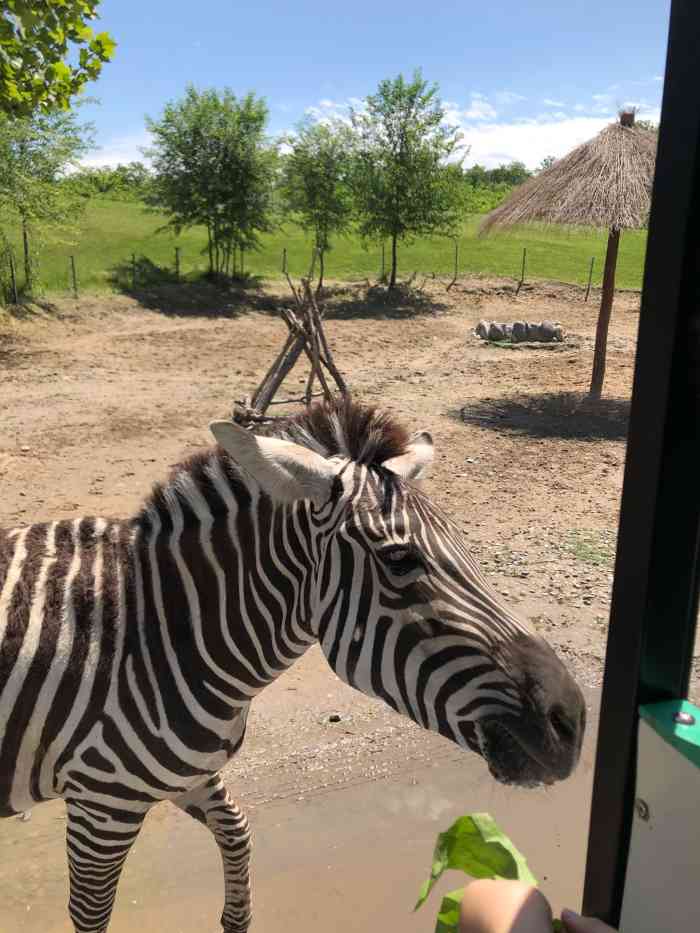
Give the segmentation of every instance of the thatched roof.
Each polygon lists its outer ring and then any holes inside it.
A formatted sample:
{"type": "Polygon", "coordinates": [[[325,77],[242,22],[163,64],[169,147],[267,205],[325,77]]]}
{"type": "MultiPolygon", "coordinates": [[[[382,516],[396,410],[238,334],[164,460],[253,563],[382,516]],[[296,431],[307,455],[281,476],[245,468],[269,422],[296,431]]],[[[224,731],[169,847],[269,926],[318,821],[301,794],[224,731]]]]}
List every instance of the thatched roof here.
{"type": "Polygon", "coordinates": [[[486,233],[496,227],[535,224],[558,224],[567,226],[623,229],[644,227],[648,219],[657,145],[657,133],[632,125],[622,125],[633,119],[630,114],[622,114],[620,123],[611,124],[594,138],[581,145],[540,173],[515,189],[509,198],[487,216],[479,232],[486,233]]]}

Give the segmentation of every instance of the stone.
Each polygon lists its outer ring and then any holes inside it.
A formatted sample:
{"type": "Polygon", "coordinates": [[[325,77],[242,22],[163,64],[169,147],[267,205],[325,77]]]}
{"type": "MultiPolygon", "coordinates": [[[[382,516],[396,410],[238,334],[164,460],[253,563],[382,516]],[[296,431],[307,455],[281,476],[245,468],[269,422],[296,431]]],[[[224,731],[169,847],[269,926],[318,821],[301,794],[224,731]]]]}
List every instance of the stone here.
{"type": "Polygon", "coordinates": [[[489,326],[488,322],[482,319],[478,323],[475,328],[475,332],[477,336],[483,339],[488,339],[489,326]]]}
{"type": "Polygon", "coordinates": [[[522,342],[527,340],[528,327],[527,322],[517,321],[512,324],[512,338],[513,342],[522,342]]]}
{"type": "Polygon", "coordinates": [[[502,326],[494,322],[492,322],[489,327],[488,338],[491,341],[501,341],[505,339],[504,332],[502,326]]]}

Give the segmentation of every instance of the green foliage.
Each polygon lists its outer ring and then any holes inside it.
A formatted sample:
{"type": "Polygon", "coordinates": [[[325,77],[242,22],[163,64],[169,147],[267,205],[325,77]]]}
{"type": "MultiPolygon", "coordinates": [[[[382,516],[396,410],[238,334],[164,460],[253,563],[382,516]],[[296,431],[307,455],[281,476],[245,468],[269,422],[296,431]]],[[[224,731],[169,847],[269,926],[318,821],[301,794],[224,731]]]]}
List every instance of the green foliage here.
{"type": "Polygon", "coordinates": [[[504,185],[510,187],[520,184],[533,175],[522,162],[515,161],[510,163],[504,164],[492,169],[487,169],[478,163],[464,170],[463,175],[464,180],[473,187],[480,187],[504,185]]]}
{"type": "MultiPolygon", "coordinates": [[[[49,243],[42,254],[41,280],[45,288],[58,291],[68,287],[69,252],[75,254],[82,289],[96,291],[108,289],[111,268],[129,259],[134,251],[161,267],[172,267],[175,244],[181,247],[182,272],[193,277],[206,271],[207,232],[201,225],[188,228],[176,235],[164,214],[146,211],[142,203],[113,201],[106,197],[87,200],[78,222],[77,245],[72,249],[49,243]]],[[[596,257],[594,284],[599,284],[605,258],[606,234],[594,230],[573,234],[550,228],[534,229],[485,238],[476,237],[480,217],[467,218],[461,227],[459,243],[460,273],[519,277],[524,245],[528,252],[528,277],[586,284],[591,255],[596,257]]],[[[276,280],[280,275],[280,257],[286,247],[291,276],[307,275],[313,239],[291,220],[283,229],[261,234],[259,249],[249,263],[250,272],[276,280]]],[[[326,261],[327,277],[346,281],[378,276],[380,269],[380,246],[373,244],[367,249],[358,235],[352,232],[336,242],[326,261]]],[[[444,239],[425,237],[402,246],[401,259],[407,271],[452,276],[454,253],[452,244],[444,239]]],[[[617,279],[619,288],[640,288],[646,243],[646,231],[626,231],[620,242],[617,279]]],[[[21,249],[21,240],[11,228],[7,234],[21,249]]]]}
{"type": "Polygon", "coordinates": [[[18,118],[0,114],[0,234],[7,238],[12,228],[21,230],[23,244],[25,289],[30,292],[36,283],[36,268],[39,248],[51,240],[67,242],[74,235],[81,206],[80,200],[65,180],[67,172],[78,164],[78,159],[90,148],[89,127],[80,126],[72,112],[57,111],[46,113],[38,112],[29,117],[18,118]]]}
{"type": "Polygon", "coordinates": [[[331,124],[306,122],[298,127],[295,135],[288,140],[292,150],[283,158],[281,190],[285,206],[295,217],[302,228],[313,236],[314,244],[319,253],[321,262],[319,287],[323,279],[323,265],[325,254],[331,247],[331,237],[348,232],[352,218],[353,206],[349,182],[351,139],[348,127],[338,122],[331,124]]]}
{"type": "Polygon", "coordinates": [[[106,197],[113,200],[140,201],[147,197],[152,176],[148,168],[138,160],[123,165],[92,167],[82,167],[71,175],[65,182],[77,193],[84,198],[97,197],[106,197]]]}
{"type": "Polygon", "coordinates": [[[462,215],[461,172],[445,163],[456,153],[461,137],[458,131],[444,123],[445,112],[437,93],[437,85],[429,86],[418,70],[408,83],[401,74],[395,79],[381,81],[376,93],[367,97],[363,108],[350,111],[355,137],[355,149],[352,180],[360,233],[369,240],[391,239],[392,247],[390,287],[396,283],[396,242],[421,236],[454,235],[462,215]]]}
{"type": "Polygon", "coordinates": [[[0,9],[0,111],[19,117],[26,117],[38,110],[67,109],[73,96],[79,93],[87,82],[99,76],[103,63],[111,60],[116,44],[107,32],[96,33],[86,24],[96,18],[99,0],[5,0],[0,9]]]}
{"type": "MultiPolygon", "coordinates": [[[[475,813],[460,818],[444,833],[439,834],[434,851],[430,876],[422,886],[414,910],[420,908],[445,870],[452,869],[460,870],[475,879],[488,878],[501,878],[520,881],[537,886],[537,881],[529,869],[524,857],[488,813],[475,813]]],[[[436,922],[435,933],[456,933],[459,922],[460,905],[464,889],[458,889],[443,896],[436,922]]]]}
{"type": "Polygon", "coordinates": [[[272,230],[271,210],[277,159],[277,150],[268,144],[265,135],[268,112],[265,102],[251,93],[239,100],[229,89],[199,91],[189,85],[183,100],[167,103],[160,120],[147,119],[147,125],[154,138],[154,145],[148,154],[153,161],[154,176],[147,202],[168,214],[170,226],[177,232],[200,224],[206,228],[210,272],[229,274],[237,253],[259,247],[259,233],[272,230]]]}

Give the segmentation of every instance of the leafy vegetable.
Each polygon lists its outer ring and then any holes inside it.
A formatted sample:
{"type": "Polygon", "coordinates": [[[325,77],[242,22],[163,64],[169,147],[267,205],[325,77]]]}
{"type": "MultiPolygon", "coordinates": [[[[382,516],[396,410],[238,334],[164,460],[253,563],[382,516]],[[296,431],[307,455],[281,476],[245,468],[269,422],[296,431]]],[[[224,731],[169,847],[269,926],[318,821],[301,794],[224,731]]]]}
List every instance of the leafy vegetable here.
{"type": "MultiPolygon", "coordinates": [[[[536,886],[538,882],[530,870],[524,857],[488,813],[475,813],[458,818],[446,832],[439,834],[434,851],[430,875],[421,887],[414,910],[418,909],[426,900],[435,884],[447,869],[456,869],[462,871],[474,878],[500,878],[520,881],[536,886]]],[[[436,922],[435,933],[456,933],[459,924],[460,906],[464,891],[462,887],[443,896],[436,922]]],[[[564,933],[560,920],[553,920],[553,933],[564,933]]]]}

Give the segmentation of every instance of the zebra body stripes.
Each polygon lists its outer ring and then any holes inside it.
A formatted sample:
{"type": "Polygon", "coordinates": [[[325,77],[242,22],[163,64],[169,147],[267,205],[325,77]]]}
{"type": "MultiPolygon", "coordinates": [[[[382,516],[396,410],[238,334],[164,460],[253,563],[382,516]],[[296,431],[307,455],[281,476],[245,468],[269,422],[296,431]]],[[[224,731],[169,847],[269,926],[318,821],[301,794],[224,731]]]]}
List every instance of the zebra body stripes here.
{"type": "Polygon", "coordinates": [[[287,424],[280,437],[255,436],[225,421],[211,426],[220,445],[179,465],[165,484],[156,487],[137,516],[123,522],[88,518],[42,524],[0,533],[0,816],[10,816],[56,796],[66,800],[71,917],[77,933],[106,931],[122,865],[150,807],[166,798],[209,827],[221,850],[226,897],[221,922],[225,933],[244,933],[250,922],[249,870],[250,830],[220,777],[221,769],[242,745],[250,702],[317,640],[333,669],[344,681],[434,731],[483,756],[496,779],[527,785],[563,779],[573,770],[580,751],[585,712],[580,691],[549,647],[501,604],[471,558],[460,532],[413,484],[432,460],[432,440],[425,434],[413,438],[387,416],[347,401],[311,408],[287,424]]]}

